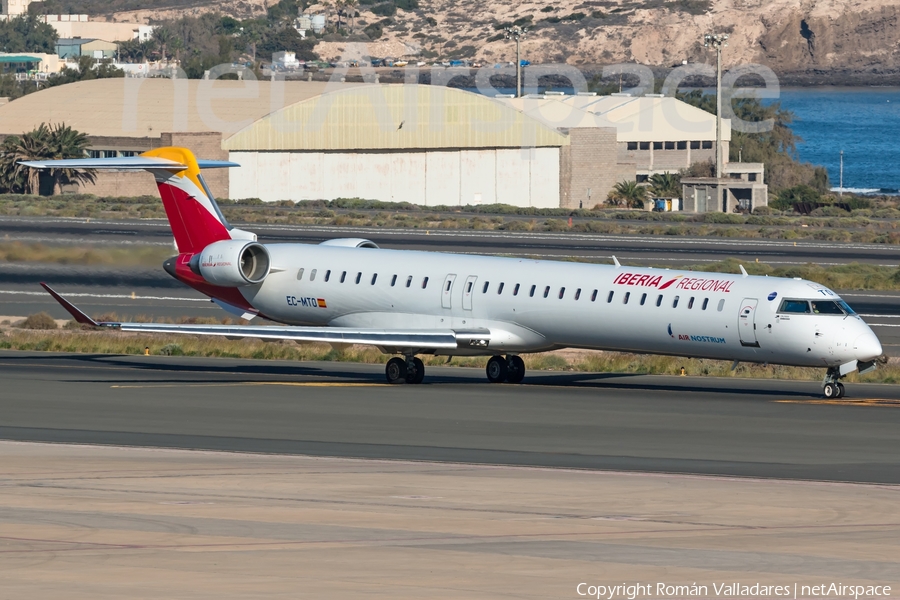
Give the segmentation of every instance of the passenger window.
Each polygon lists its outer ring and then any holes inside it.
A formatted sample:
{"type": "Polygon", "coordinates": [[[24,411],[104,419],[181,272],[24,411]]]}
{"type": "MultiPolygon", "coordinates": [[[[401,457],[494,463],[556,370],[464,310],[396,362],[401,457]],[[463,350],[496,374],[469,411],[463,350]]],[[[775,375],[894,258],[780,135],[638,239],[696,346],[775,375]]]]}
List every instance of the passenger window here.
{"type": "Polygon", "coordinates": [[[706,310],[708,305],[709,299],[707,298],[705,298],[702,304],[702,310],[706,310]]]}
{"type": "Polygon", "coordinates": [[[561,287],[559,293],[559,299],[563,299],[564,298],[565,288],[566,287],[561,287]]]}
{"type": "Polygon", "coordinates": [[[610,303],[612,302],[614,295],[614,291],[610,291],[608,295],[608,297],[607,302],[610,303]]]}
{"type": "Polygon", "coordinates": [[[304,272],[304,269],[302,268],[298,271],[297,275],[297,279],[298,281],[302,280],[304,272]]]}
{"type": "Polygon", "coordinates": [[[483,293],[487,293],[489,286],[489,282],[486,281],[484,284],[483,289],[483,293]]]}
{"type": "Polygon", "coordinates": [[[677,307],[679,300],[680,297],[676,295],[673,300],[672,308],[673,306],[673,308],[677,308],[677,307]]]}
{"type": "Polygon", "coordinates": [[[592,302],[596,301],[596,299],[598,294],[598,290],[594,289],[592,294],[591,299],[592,302]]]}
{"type": "Polygon", "coordinates": [[[647,293],[643,293],[640,301],[640,305],[642,306],[644,305],[647,298],[647,293]]]}
{"type": "Polygon", "coordinates": [[[406,287],[409,288],[413,279],[413,277],[409,275],[406,283],[406,287]]]}
{"type": "Polygon", "coordinates": [[[328,282],[330,278],[331,270],[327,270],[325,275],[324,277],[324,281],[327,282],[328,282]]]}
{"type": "Polygon", "coordinates": [[[446,285],[445,291],[449,292],[451,288],[452,282],[451,280],[447,280],[446,285]]]}
{"type": "Polygon", "coordinates": [[[394,287],[396,283],[398,275],[394,274],[391,281],[391,287],[394,287]]]}
{"type": "Polygon", "coordinates": [[[317,270],[318,269],[313,269],[310,274],[310,281],[314,281],[316,276],[317,270]]]}
{"type": "Polygon", "coordinates": [[[341,276],[340,279],[340,283],[344,283],[347,273],[346,271],[343,271],[341,276]]]}
{"type": "Polygon", "coordinates": [[[520,288],[520,284],[517,283],[514,288],[513,295],[513,296],[517,296],[518,292],[520,288]]]}
{"type": "Polygon", "coordinates": [[[375,285],[377,277],[377,273],[375,274],[373,274],[371,281],[371,285],[375,285]]]}
{"type": "Polygon", "coordinates": [[[543,296],[545,298],[547,298],[549,294],[550,288],[550,286],[546,286],[543,296]]]}
{"type": "Polygon", "coordinates": [[[359,284],[361,280],[361,277],[362,273],[360,272],[358,272],[355,282],[357,284],[359,284]]]}
{"type": "Polygon", "coordinates": [[[532,285],[531,287],[529,296],[532,297],[534,296],[536,289],[536,285],[532,285]]]}
{"type": "Polygon", "coordinates": [[[467,285],[467,288],[466,293],[471,293],[473,286],[473,282],[471,281],[469,281],[467,285]]]}
{"type": "Polygon", "coordinates": [[[661,306],[663,299],[663,295],[660,294],[657,299],[656,306],[659,307],[661,306]]]}
{"type": "Polygon", "coordinates": [[[691,297],[689,300],[687,309],[692,309],[692,307],[694,303],[694,297],[691,297]]]}
{"type": "Polygon", "coordinates": [[[428,283],[429,277],[424,277],[422,284],[422,289],[426,289],[428,283]]]}
{"type": "Polygon", "coordinates": [[[810,313],[809,303],[805,300],[798,300],[784,299],[778,312],[785,313],[810,313]]]}
{"type": "Polygon", "coordinates": [[[723,311],[725,300],[721,298],[718,304],[717,311],[719,312],[723,311]]]}
{"type": "Polygon", "coordinates": [[[582,288],[578,288],[575,293],[574,299],[576,300],[576,301],[580,299],[581,289],[582,288]]]}
{"type": "Polygon", "coordinates": [[[630,292],[626,292],[623,298],[623,304],[627,304],[629,300],[630,296],[630,292]]]}
{"type": "Polygon", "coordinates": [[[504,287],[504,283],[502,282],[501,282],[498,287],[497,295],[503,294],[502,293],[504,287]]]}

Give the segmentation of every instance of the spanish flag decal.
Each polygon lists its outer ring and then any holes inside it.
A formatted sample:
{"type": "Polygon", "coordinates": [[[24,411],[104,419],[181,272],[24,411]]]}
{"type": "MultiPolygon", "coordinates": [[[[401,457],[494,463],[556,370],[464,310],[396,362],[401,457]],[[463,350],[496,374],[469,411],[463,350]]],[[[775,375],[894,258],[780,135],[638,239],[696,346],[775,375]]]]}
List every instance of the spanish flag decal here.
{"type": "Polygon", "coordinates": [[[321,298],[318,298],[317,301],[318,307],[321,308],[327,308],[325,299],[321,298]]]}

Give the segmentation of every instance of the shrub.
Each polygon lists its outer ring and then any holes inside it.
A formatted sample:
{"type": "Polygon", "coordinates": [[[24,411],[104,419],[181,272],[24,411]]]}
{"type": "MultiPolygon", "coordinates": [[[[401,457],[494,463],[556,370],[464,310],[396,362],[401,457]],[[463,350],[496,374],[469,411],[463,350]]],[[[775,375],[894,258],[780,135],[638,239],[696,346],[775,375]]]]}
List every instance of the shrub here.
{"type": "Polygon", "coordinates": [[[184,352],[181,344],[171,343],[164,346],[159,350],[159,354],[167,356],[183,356],[184,352]]]}
{"type": "Polygon", "coordinates": [[[52,316],[45,312],[39,312],[41,313],[32,314],[23,321],[16,324],[17,327],[25,329],[37,329],[42,330],[57,329],[58,327],[52,316]]]}
{"type": "Polygon", "coordinates": [[[397,5],[391,2],[385,2],[387,3],[378,4],[372,7],[371,10],[374,14],[387,17],[392,16],[396,13],[397,9],[397,5]]]}
{"type": "Polygon", "coordinates": [[[753,209],[752,213],[753,215],[764,216],[772,215],[773,211],[771,207],[765,206],[760,206],[753,209]]]}

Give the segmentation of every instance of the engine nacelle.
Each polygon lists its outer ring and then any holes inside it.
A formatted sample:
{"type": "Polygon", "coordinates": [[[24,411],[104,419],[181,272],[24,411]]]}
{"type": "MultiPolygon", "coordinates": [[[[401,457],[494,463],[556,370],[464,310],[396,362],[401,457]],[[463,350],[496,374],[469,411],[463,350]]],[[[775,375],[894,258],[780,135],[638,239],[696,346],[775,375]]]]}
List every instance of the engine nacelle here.
{"type": "Polygon", "coordinates": [[[360,238],[336,238],[321,242],[319,245],[334,246],[357,248],[371,248],[378,249],[379,247],[372,241],[360,238]]]}
{"type": "Polygon", "coordinates": [[[259,284],[269,275],[271,260],[265,247],[257,242],[237,239],[220,241],[209,245],[200,253],[193,256],[189,263],[190,269],[211,284],[223,287],[236,287],[259,284]]]}

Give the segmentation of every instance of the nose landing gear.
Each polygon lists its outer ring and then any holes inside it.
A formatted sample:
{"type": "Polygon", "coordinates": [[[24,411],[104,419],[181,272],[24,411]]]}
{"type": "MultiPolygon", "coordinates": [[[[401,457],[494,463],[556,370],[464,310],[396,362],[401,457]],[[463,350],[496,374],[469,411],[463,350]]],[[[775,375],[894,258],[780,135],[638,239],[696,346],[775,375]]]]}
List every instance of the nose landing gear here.
{"type": "Polygon", "coordinates": [[[830,367],[827,372],[823,384],[823,395],[828,399],[835,399],[842,398],[845,393],[845,388],[840,382],[841,376],[839,368],[830,367]]]}
{"type": "Polygon", "coordinates": [[[412,356],[408,356],[404,358],[396,357],[389,360],[386,365],[385,372],[387,382],[391,384],[398,384],[407,383],[416,384],[420,383],[424,380],[425,370],[424,363],[418,357],[412,356]]]}
{"type": "Polygon", "coordinates": [[[492,357],[487,364],[486,371],[488,380],[492,383],[501,383],[505,382],[514,383],[520,383],[524,378],[526,369],[523,360],[518,355],[510,355],[505,358],[498,355],[492,357]]]}

